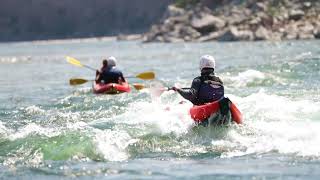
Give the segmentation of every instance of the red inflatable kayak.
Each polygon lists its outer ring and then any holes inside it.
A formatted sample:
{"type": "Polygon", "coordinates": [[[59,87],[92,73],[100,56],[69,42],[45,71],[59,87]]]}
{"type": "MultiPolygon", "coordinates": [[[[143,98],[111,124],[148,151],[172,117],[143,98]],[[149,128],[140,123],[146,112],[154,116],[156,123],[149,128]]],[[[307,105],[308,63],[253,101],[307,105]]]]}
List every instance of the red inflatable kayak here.
{"type": "Polygon", "coordinates": [[[97,84],[94,83],[93,88],[94,93],[99,94],[117,94],[126,92],[130,92],[130,87],[128,83],[125,82],[121,84],[114,83],[104,84],[101,83],[97,84]]]}
{"type": "Polygon", "coordinates": [[[231,113],[231,116],[232,120],[238,124],[241,124],[242,122],[242,115],[240,111],[238,109],[235,104],[231,102],[228,98],[224,98],[224,99],[203,105],[197,106],[193,106],[190,110],[190,114],[192,119],[198,123],[200,123],[208,119],[212,114],[217,113],[220,109],[222,100],[227,100],[229,104],[228,109],[231,113]]]}

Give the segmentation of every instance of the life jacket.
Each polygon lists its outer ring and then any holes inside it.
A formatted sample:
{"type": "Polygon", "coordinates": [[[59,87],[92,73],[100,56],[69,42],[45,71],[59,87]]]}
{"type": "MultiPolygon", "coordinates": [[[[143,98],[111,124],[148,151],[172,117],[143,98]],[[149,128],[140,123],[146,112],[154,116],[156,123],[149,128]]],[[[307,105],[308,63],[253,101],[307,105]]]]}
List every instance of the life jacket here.
{"type": "Polygon", "coordinates": [[[213,74],[208,74],[210,75],[203,75],[199,77],[201,81],[201,84],[199,88],[198,95],[198,100],[200,104],[203,104],[211,102],[216,101],[224,97],[224,87],[221,80],[213,74]]]}
{"type": "Polygon", "coordinates": [[[122,72],[116,68],[114,67],[110,67],[103,71],[101,75],[102,75],[102,78],[101,78],[104,82],[105,84],[112,83],[119,83],[119,78],[120,80],[122,76],[122,72]]]}

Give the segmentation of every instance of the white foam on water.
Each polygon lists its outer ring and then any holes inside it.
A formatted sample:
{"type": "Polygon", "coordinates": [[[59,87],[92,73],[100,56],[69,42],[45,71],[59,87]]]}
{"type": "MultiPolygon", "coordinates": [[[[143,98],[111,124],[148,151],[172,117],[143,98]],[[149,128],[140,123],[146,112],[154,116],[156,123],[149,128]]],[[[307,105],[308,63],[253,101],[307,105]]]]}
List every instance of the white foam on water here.
{"type": "Polygon", "coordinates": [[[43,135],[49,137],[57,136],[57,135],[61,133],[54,128],[46,128],[41,126],[34,123],[31,123],[27,125],[15,132],[10,134],[8,137],[8,139],[12,141],[18,139],[27,137],[29,135],[35,135],[33,134],[43,135]]]}
{"type": "Polygon", "coordinates": [[[6,139],[8,135],[10,132],[3,124],[0,120],[0,139],[6,139]]]}
{"type": "Polygon", "coordinates": [[[31,106],[30,106],[26,108],[25,107],[25,112],[26,110],[27,114],[31,115],[36,114],[42,114],[46,113],[46,111],[37,106],[33,105],[31,106]]]}
{"type": "Polygon", "coordinates": [[[232,77],[228,76],[225,76],[224,79],[228,81],[229,80],[233,82],[232,84],[237,87],[245,86],[249,83],[251,83],[258,80],[262,80],[266,78],[266,75],[263,73],[259,71],[251,69],[247,70],[243,72],[241,72],[236,76],[232,77]]]}
{"type": "Polygon", "coordinates": [[[49,122],[62,125],[66,123],[70,123],[75,122],[73,123],[81,122],[81,112],[57,112],[53,111],[51,112],[47,112],[51,114],[50,115],[48,121],[49,119],[49,122]]]}
{"type": "Polygon", "coordinates": [[[105,160],[112,161],[121,161],[126,160],[129,158],[129,154],[127,151],[127,147],[131,144],[135,143],[139,140],[131,138],[130,136],[127,132],[120,130],[108,130],[110,129],[105,130],[101,130],[95,129],[94,132],[95,132],[94,141],[96,145],[98,152],[100,152],[103,156],[105,160]]]}
{"type": "MultiPolygon", "coordinates": [[[[210,140],[211,145],[204,141],[202,142],[201,138],[207,138],[205,134],[199,134],[200,137],[186,137],[185,140],[174,140],[175,142],[160,151],[168,151],[188,156],[197,153],[206,153],[209,151],[221,152],[223,157],[228,157],[241,156],[251,154],[259,154],[271,152],[277,152],[287,154],[294,154],[300,156],[313,156],[320,157],[319,150],[320,134],[318,130],[320,126],[319,119],[312,119],[316,116],[320,109],[319,103],[306,100],[295,101],[290,98],[267,93],[262,90],[261,91],[246,97],[240,97],[229,94],[227,95],[237,106],[243,113],[244,117],[244,125],[239,126],[235,125],[230,127],[226,137],[218,138],[212,136],[210,140]]],[[[124,113],[116,114],[109,118],[102,118],[101,121],[111,121],[117,125],[112,129],[101,130],[88,126],[87,123],[80,121],[82,116],[79,112],[73,113],[64,112],[59,115],[64,121],[67,119],[73,122],[64,122],[66,126],[53,128],[43,127],[33,123],[30,124],[9,135],[10,140],[21,138],[34,134],[38,134],[50,137],[59,135],[64,130],[73,130],[82,131],[90,129],[93,133],[93,139],[95,147],[105,160],[110,161],[123,161],[130,158],[130,153],[127,151],[129,146],[141,140],[140,136],[148,135],[149,133],[163,135],[167,135],[171,136],[172,133],[179,137],[182,137],[191,131],[194,123],[189,114],[189,110],[192,105],[191,102],[179,103],[184,99],[172,91],[164,91],[159,98],[155,97],[152,102],[148,101],[138,101],[129,103],[124,113]],[[130,126],[135,129],[141,129],[140,133],[132,135],[130,130],[130,126]]],[[[43,111],[36,106],[30,106],[25,110],[31,114],[43,111]]]]}
{"type": "Polygon", "coordinates": [[[238,107],[245,112],[244,115],[250,119],[258,119],[257,117],[261,118],[261,120],[272,121],[303,121],[310,120],[310,114],[319,112],[320,108],[320,104],[312,101],[306,100],[293,101],[286,97],[275,95],[270,95],[265,93],[263,89],[257,93],[253,94],[242,99],[237,99],[237,103],[238,102],[242,104],[238,107]]]}
{"type": "MultiPolygon", "coordinates": [[[[169,103],[162,102],[160,98],[151,102],[149,101],[139,101],[130,103],[125,113],[116,115],[109,118],[105,118],[89,123],[92,124],[110,122],[117,124],[113,129],[108,129],[104,130],[94,129],[95,136],[94,137],[94,141],[98,150],[103,156],[105,160],[112,161],[123,161],[131,157],[128,151],[128,146],[142,140],[139,138],[149,134],[168,135],[173,133],[179,136],[187,133],[194,124],[189,115],[189,108],[191,107],[191,103],[178,104],[182,99],[179,98],[169,103]],[[134,129],[134,136],[128,135],[132,132],[130,126],[134,129]]],[[[177,152],[182,151],[180,148],[184,149],[189,152],[195,150],[203,152],[203,147],[192,147],[187,143],[187,145],[175,147],[166,147],[165,149],[177,152]]],[[[170,95],[173,92],[164,92],[162,96],[170,95]]]]}
{"type": "Polygon", "coordinates": [[[71,123],[67,123],[66,126],[67,129],[76,130],[83,130],[88,127],[88,124],[87,123],[82,121],[78,121],[78,122],[71,123]]]}
{"type": "MultiPolygon", "coordinates": [[[[192,127],[193,123],[189,114],[189,110],[192,105],[188,102],[184,101],[183,103],[180,102],[184,99],[179,98],[174,100],[170,102],[164,102],[159,98],[154,100],[151,102],[140,102],[131,104],[128,111],[124,115],[128,116],[126,117],[128,123],[133,123],[148,124],[157,129],[153,130],[161,134],[174,133],[178,135],[182,134],[187,133],[190,128],[192,127]]],[[[169,96],[172,92],[167,91],[162,93],[161,97],[169,96]]]]}
{"type": "Polygon", "coordinates": [[[13,169],[14,169],[19,165],[25,165],[37,168],[40,167],[43,161],[43,154],[38,148],[37,150],[27,149],[22,146],[14,153],[10,154],[9,155],[3,162],[3,165],[10,167],[13,169]]]}
{"type": "Polygon", "coordinates": [[[244,126],[232,129],[229,133],[230,140],[229,141],[231,151],[223,153],[223,157],[228,157],[245,155],[250,154],[260,154],[270,152],[277,152],[287,154],[293,154],[299,156],[305,156],[320,157],[320,130],[320,119],[314,119],[320,111],[320,103],[306,100],[299,101],[295,101],[288,98],[275,95],[269,95],[262,91],[244,98],[236,97],[231,97],[239,103],[239,109],[243,112],[244,118],[244,126]],[[234,149],[234,145],[236,145],[237,149],[234,149]]]}
{"type": "Polygon", "coordinates": [[[235,76],[230,76],[230,74],[226,74],[223,78],[223,80],[227,82],[229,81],[232,82],[228,84],[228,86],[239,87],[243,87],[247,86],[252,83],[262,83],[266,80],[272,79],[271,80],[276,82],[280,84],[285,84],[284,80],[271,74],[258,71],[259,70],[250,69],[239,73],[235,76]]]}
{"type": "Polygon", "coordinates": [[[13,64],[26,62],[30,62],[32,59],[32,57],[28,56],[21,56],[17,57],[13,56],[15,57],[0,57],[0,64],[13,64]]]}
{"type": "MultiPolygon", "coordinates": [[[[16,131],[10,130],[10,133],[7,138],[8,140],[13,141],[24,138],[26,138],[31,135],[50,137],[55,137],[60,135],[65,132],[72,131],[79,131],[84,132],[91,129],[86,123],[81,121],[74,123],[66,123],[65,126],[59,127],[43,127],[34,123],[31,123],[21,128],[16,131]]],[[[15,167],[19,164],[23,164],[28,166],[37,167],[43,163],[44,159],[43,157],[44,155],[40,147],[35,146],[31,143],[28,145],[22,145],[17,149],[13,149],[13,154],[11,151],[8,155],[4,160],[3,165],[15,167]]]]}
{"type": "Polygon", "coordinates": [[[77,89],[77,91],[73,92],[75,93],[73,94],[78,96],[82,94],[87,94],[92,92],[92,88],[90,87],[85,87],[81,88],[77,89]]]}
{"type": "Polygon", "coordinates": [[[49,137],[52,137],[60,135],[61,133],[67,130],[69,131],[78,130],[83,130],[88,127],[88,124],[84,122],[80,121],[79,122],[75,122],[65,123],[65,125],[64,126],[50,127],[44,127],[40,125],[34,123],[30,123],[27,125],[21,128],[16,131],[10,130],[6,130],[12,132],[8,135],[8,139],[12,141],[16,140],[17,139],[24,138],[30,135],[37,135],[49,137]]]}

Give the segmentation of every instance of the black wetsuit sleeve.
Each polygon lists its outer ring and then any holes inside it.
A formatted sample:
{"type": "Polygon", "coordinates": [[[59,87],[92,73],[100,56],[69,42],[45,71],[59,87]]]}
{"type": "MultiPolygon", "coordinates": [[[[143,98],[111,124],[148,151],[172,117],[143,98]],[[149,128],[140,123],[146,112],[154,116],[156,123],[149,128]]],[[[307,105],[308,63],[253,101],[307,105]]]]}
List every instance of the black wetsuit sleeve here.
{"type": "Polygon", "coordinates": [[[200,88],[201,82],[200,78],[195,78],[193,81],[190,89],[178,89],[177,92],[184,98],[190,101],[194,104],[198,104],[198,92],[200,88]]]}

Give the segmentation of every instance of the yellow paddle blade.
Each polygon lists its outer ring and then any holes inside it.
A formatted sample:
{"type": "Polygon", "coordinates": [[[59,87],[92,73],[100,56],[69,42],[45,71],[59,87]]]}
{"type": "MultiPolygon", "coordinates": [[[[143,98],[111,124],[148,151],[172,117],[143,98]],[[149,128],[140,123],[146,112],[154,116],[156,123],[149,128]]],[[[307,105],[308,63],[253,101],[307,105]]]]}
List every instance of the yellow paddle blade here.
{"type": "Polygon", "coordinates": [[[81,62],[74,58],[69,56],[66,56],[67,61],[71,64],[75,65],[76,66],[83,67],[83,64],[82,66],[81,62]]]}
{"type": "Polygon", "coordinates": [[[85,79],[79,79],[81,78],[77,79],[70,79],[69,83],[70,81],[70,85],[80,85],[85,83],[89,81],[85,79]]]}
{"type": "Polygon", "coordinates": [[[133,86],[136,90],[140,90],[145,88],[146,87],[142,84],[134,83],[133,86]]]}
{"type": "Polygon", "coordinates": [[[155,78],[155,76],[154,72],[143,72],[145,73],[141,73],[136,76],[138,78],[145,80],[150,80],[155,78]]]}

